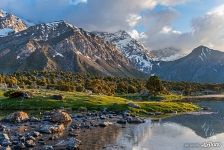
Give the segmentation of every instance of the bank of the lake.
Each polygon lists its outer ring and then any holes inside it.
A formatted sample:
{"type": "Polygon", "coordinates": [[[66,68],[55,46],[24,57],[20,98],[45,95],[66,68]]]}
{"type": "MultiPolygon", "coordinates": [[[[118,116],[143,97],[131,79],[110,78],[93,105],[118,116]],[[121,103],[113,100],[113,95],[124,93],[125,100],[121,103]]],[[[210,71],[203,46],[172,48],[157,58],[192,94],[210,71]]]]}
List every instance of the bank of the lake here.
{"type": "Polygon", "coordinates": [[[86,93],[76,92],[65,92],[52,90],[29,89],[28,92],[32,93],[33,97],[29,99],[13,98],[8,98],[3,95],[4,91],[0,91],[0,109],[3,110],[47,110],[58,109],[62,108],[67,109],[74,110],[74,111],[82,109],[93,110],[101,110],[106,109],[110,111],[119,112],[129,111],[131,114],[140,115],[146,115],[154,113],[162,113],[162,114],[178,112],[189,112],[196,111],[200,108],[198,106],[191,103],[183,102],[161,101],[153,101],[145,100],[138,101],[120,97],[116,96],[94,95],[86,93]],[[53,95],[61,95],[64,99],[58,100],[52,98],[53,95]]]}

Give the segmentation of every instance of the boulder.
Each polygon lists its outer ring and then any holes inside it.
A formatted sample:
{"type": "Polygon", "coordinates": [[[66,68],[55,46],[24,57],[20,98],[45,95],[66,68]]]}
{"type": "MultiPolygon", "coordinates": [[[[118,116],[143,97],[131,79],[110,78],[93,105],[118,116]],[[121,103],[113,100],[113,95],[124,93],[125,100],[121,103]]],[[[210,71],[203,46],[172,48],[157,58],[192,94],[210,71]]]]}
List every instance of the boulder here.
{"type": "Polygon", "coordinates": [[[54,150],[53,146],[45,145],[43,148],[43,150],[54,150]]]}
{"type": "Polygon", "coordinates": [[[126,104],[130,107],[140,109],[138,108],[142,108],[138,105],[133,103],[131,103],[126,104]]]}
{"type": "Polygon", "coordinates": [[[106,121],[104,121],[98,124],[100,125],[98,126],[102,127],[106,127],[112,124],[113,123],[106,121]]]}
{"type": "Polygon", "coordinates": [[[32,93],[24,91],[8,91],[4,93],[4,96],[11,98],[18,98],[27,99],[32,98],[32,93]]]}
{"type": "Polygon", "coordinates": [[[27,140],[25,144],[27,148],[28,147],[35,147],[36,145],[34,141],[35,140],[30,139],[28,140],[27,140]]]}
{"type": "Polygon", "coordinates": [[[127,120],[128,123],[138,124],[146,122],[143,120],[143,119],[135,117],[128,117],[127,120]]]}
{"type": "Polygon", "coordinates": [[[64,132],[65,128],[66,127],[62,124],[58,125],[49,125],[48,124],[40,126],[39,132],[49,134],[55,133],[59,133],[64,132]]]}
{"type": "Polygon", "coordinates": [[[56,110],[58,111],[53,111],[51,115],[51,121],[55,123],[64,123],[65,124],[71,122],[72,120],[71,116],[67,113],[61,110],[56,110]]]}
{"type": "Polygon", "coordinates": [[[27,113],[26,112],[18,111],[19,112],[15,112],[9,115],[5,118],[2,120],[5,121],[15,123],[19,123],[24,122],[30,119],[29,118],[29,117],[27,113]]]}
{"type": "Polygon", "coordinates": [[[0,145],[4,146],[8,146],[11,145],[11,142],[9,137],[8,134],[4,133],[0,133],[0,145]]]}
{"type": "Polygon", "coordinates": [[[30,122],[39,122],[40,120],[40,119],[35,117],[31,117],[30,120],[30,122]]]}
{"type": "Polygon", "coordinates": [[[59,100],[63,100],[64,99],[63,95],[54,95],[53,94],[52,99],[59,100]]]}
{"type": "Polygon", "coordinates": [[[126,124],[128,122],[126,121],[127,120],[121,119],[116,122],[119,124],[126,124]]]}
{"type": "Polygon", "coordinates": [[[75,138],[73,137],[66,140],[63,140],[59,142],[55,145],[56,149],[61,149],[74,150],[79,148],[77,147],[79,147],[81,142],[75,138]]]}

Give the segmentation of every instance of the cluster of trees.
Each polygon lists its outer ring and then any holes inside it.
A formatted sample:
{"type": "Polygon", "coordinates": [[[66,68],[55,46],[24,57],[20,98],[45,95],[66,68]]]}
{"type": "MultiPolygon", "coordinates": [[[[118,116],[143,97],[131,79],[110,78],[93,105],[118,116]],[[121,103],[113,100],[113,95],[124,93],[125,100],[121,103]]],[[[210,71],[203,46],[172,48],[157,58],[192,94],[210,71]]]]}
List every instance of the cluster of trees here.
{"type": "Polygon", "coordinates": [[[6,85],[9,87],[19,86],[21,88],[38,88],[55,89],[63,91],[75,91],[82,92],[88,90],[92,91],[94,93],[110,95],[117,94],[140,93],[143,91],[149,91],[153,95],[157,95],[161,93],[168,93],[168,91],[177,92],[184,94],[191,94],[192,92],[199,91],[209,90],[219,92],[224,88],[224,84],[201,84],[197,83],[177,82],[173,82],[161,81],[158,77],[154,76],[147,79],[126,78],[116,77],[107,77],[99,76],[88,74],[83,74],[79,73],[75,74],[70,72],[58,72],[36,71],[30,72],[19,72],[12,74],[8,75],[0,74],[0,85],[6,85]]]}

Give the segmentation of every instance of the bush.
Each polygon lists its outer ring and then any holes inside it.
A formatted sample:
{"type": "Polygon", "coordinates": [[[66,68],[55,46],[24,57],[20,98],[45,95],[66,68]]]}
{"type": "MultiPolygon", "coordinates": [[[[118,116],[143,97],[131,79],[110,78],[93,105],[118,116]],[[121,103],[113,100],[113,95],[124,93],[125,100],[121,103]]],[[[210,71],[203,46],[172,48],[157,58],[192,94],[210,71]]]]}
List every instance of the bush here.
{"type": "Polygon", "coordinates": [[[4,93],[5,98],[6,97],[13,98],[23,98],[27,99],[32,97],[32,93],[28,92],[18,91],[16,91],[11,90],[4,93]]]}
{"type": "Polygon", "coordinates": [[[3,95],[6,97],[9,97],[16,91],[12,90],[8,90],[10,91],[6,91],[3,95]]]}
{"type": "Polygon", "coordinates": [[[82,92],[86,89],[82,86],[77,86],[76,89],[77,92],[82,92]]]}

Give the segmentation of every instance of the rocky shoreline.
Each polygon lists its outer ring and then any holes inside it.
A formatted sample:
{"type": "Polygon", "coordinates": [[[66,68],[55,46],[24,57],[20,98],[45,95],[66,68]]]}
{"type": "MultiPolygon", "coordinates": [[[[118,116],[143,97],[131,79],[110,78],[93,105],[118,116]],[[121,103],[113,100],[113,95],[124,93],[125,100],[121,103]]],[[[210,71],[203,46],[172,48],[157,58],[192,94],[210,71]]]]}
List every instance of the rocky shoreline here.
{"type": "Polygon", "coordinates": [[[0,149],[7,150],[16,149],[14,150],[27,149],[38,149],[45,150],[64,149],[71,150],[76,149],[80,149],[80,145],[84,144],[78,138],[80,131],[84,131],[88,129],[101,128],[106,128],[110,126],[122,124],[122,128],[127,124],[134,124],[145,123],[144,119],[131,115],[127,112],[120,114],[104,110],[99,112],[97,111],[90,111],[75,113],[69,113],[63,110],[54,110],[52,111],[47,111],[42,114],[40,118],[37,118],[33,116],[29,116],[26,112],[16,112],[9,115],[0,121],[0,149]]]}

